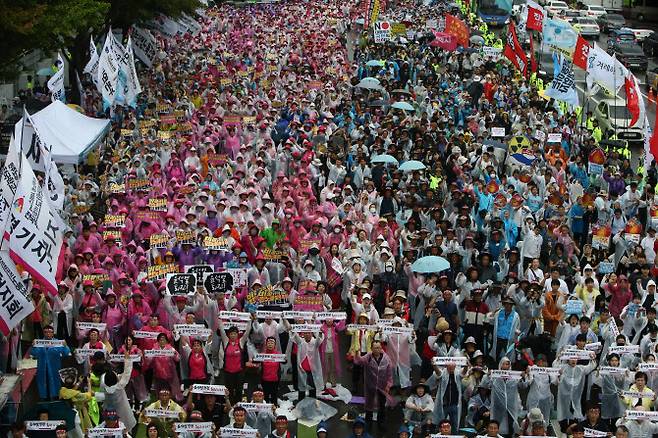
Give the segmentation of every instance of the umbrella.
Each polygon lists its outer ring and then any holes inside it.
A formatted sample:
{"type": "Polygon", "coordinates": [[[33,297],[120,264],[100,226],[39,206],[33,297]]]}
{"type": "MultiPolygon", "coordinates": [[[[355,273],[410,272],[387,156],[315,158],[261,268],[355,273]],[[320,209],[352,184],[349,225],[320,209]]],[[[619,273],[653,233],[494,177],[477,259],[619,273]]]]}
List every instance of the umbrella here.
{"type": "Polygon", "coordinates": [[[386,154],[382,154],[374,157],[371,159],[371,163],[379,163],[392,164],[399,165],[398,160],[394,157],[390,155],[386,154]]]}
{"type": "Polygon", "coordinates": [[[410,95],[412,94],[408,91],[403,89],[396,89],[392,91],[391,94],[403,94],[410,95]]]}
{"type": "Polygon", "coordinates": [[[387,103],[386,101],[381,99],[377,99],[377,100],[370,101],[368,104],[368,106],[373,107],[381,107],[387,105],[387,103]]]}
{"type": "Polygon", "coordinates": [[[407,102],[397,102],[392,105],[392,108],[397,109],[408,111],[415,111],[414,107],[410,104],[407,102]]]}
{"type": "Polygon", "coordinates": [[[381,90],[382,86],[372,81],[366,81],[365,79],[361,81],[354,87],[370,90],[381,90]]]}
{"type": "Polygon", "coordinates": [[[423,170],[427,167],[421,162],[416,160],[408,160],[410,161],[406,161],[400,165],[399,170],[404,171],[410,171],[423,170]]]}
{"type": "Polygon", "coordinates": [[[78,105],[74,104],[69,104],[65,105],[67,106],[82,114],[85,114],[85,112],[83,108],[78,105]]]}
{"type": "Polygon", "coordinates": [[[366,77],[362,79],[361,79],[360,83],[366,83],[366,82],[370,83],[374,83],[378,85],[380,84],[380,80],[374,77],[366,77]]]}
{"type": "Polygon", "coordinates": [[[478,35],[474,35],[470,37],[470,41],[471,43],[483,45],[484,43],[484,39],[482,36],[478,35]]]}
{"type": "Polygon", "coordinates": [[[413,272],[422,273],[436,273],[450,268],[449,262],[445,259],[441,257],[435,256],[427,256],[421,258],[417,260],[412,264],[411,269],[413,272]]]}
{"type": "Polygon", "coordinates": [[[47,68],[43,68],[37,71],[37,75],[40,76],[49,76],[54,74],[55,73],[52,68],[53,67],[45,67],[47,68]]]}
{"type": "Polygon", "coordinates": [[[381,60],[371,60],[366,63],[366,65],[369,67],[380,67],[385,65],[385,61],[381,60]]]}

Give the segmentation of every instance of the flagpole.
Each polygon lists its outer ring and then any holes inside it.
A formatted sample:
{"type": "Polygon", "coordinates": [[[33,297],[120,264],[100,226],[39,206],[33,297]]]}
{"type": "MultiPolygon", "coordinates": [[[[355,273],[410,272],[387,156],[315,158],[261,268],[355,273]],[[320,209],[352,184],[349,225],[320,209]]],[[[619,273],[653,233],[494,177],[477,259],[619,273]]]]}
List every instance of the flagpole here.
{"type": "MultiPolygon", "coordinates": [[[[613,117],[615,137],[617,138],[617,124],[615,118],[616,120],[617,104],[617,95],[618,93],[616,83],[616,55],[612,55],[615,61],[613,64],[614,71],[613,74],[613,82],[614,92],[615,100],[614,98],[615,106],[615,113],[613,117]]],[[[607,137],[605,132],[603,137],[607,137]]]]}
{"type": "MultiPolygon", "coordinates": [[[[25,105],[23,105],[23,113],[21,129],[21,137],[20,152],[18,155],[18,182],[20,182],[21,177],[22,173],[23,143],[24,129],[25,131],[26,115],[27,113],[25,105]]],[[[4,236],[7,232],[7,228],[11,223],[10,219],[6,221],[1,237],[0,235],[0,247],[4,246],[4,236]]],[[[11,202],[9,206],[10,210],[9,214],[11,218],[11,213],[13,206],[16,199],[17,190],[15,190],[13,194],[11,202]]],[[[13,139],[15,140],[15,136],[12,132],[13,139]]],[[[14,148],[16,142],[14,140],[14,148]]]]}

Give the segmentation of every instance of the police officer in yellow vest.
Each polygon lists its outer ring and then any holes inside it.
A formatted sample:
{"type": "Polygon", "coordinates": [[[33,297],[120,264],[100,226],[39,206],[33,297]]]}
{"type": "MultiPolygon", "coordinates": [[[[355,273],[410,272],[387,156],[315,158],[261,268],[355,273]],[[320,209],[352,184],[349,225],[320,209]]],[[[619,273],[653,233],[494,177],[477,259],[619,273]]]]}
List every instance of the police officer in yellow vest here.
{"type": "Polygon", "coordinates": [[[592,132],[592,136],[595,140],[598,145],[602,139],[603,133],[601,129],[598,125],[598,121],[594,120],[593,128],[592,132]]]}

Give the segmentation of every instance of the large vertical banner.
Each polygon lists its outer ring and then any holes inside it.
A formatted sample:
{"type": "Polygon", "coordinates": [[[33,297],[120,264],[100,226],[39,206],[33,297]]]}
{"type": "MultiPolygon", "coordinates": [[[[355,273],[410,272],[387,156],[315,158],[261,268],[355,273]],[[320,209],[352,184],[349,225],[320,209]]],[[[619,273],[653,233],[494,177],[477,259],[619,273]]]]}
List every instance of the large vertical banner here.
{"type": "Polygon", "coordinates": [[[10,258],[8,252],[0,252],[0,331],[3,335],[8,336],[11,330],[22,322],[21,321],[32,313],[34,309],[32,302],[27,296],[28,292],[25,285],[23,283],[14,263],[10,258]]]}
{"type": "Polygon", "coordinates": [[[90,37],[90,48],[89,46],[90,60],[84,68],[83,73],[90,74],[94,83],[99,91],[101,91],[99,86],[98,75],[99,57],[97,49],[95,44],[93,40],[93,36],[90,37]]]}
{"type": "Polygon", "coordinates": [[[15,125],[14,134],[19,152],[24,154],[28,160],[32,169],[45,174],[45,191],[52,206],[59,210],[63,209],[64,195],[64,182],[55,163],[52,158],[52,145],[46,142],[43,136],[39,135],[38,131],[30,115],[24,110],[24,117],[15,125]]]}
{"type": "Polygon", "coordinates": [[[16,264],[20,264],[38,282],[53,295],[57,293],[57,272],[63,247],[63,236],[62,221],[57,212],[52,208],[47,200],[27,158],[21,155],[20,177],[11,211],[9,231],[9,253],[11,258],[16,264]]]}
{"type": "Polygon", "coordinates": [[[50,78],[47,84],[48,88],[51,93],[51,101],[55,101],[59,100],[65,102],[66,98],[65,94],[64,77],[64,61],[61,55],[62,54],[58,54],[58,59],[57,63],[58,69],[56,73],[50,78]]]}
{"type": "Polygon", "coordinates": [[[114,37],[110,28],[108,33],[101,53],[99,59],[97,79],[99,88],[103,98],[103,106],[106,109],[113,105],[116,98],[117,88],[117,80],[119,72],[119,68],[114,51],[114,37]]]}
{"type": "Polygon", "coordinates": [[[157,56],[158,47],[156,38],[147,30],[133,25],[133,30],[131,36],[132,47],[136,56],[148,67],[151,68],[157,56]]]}

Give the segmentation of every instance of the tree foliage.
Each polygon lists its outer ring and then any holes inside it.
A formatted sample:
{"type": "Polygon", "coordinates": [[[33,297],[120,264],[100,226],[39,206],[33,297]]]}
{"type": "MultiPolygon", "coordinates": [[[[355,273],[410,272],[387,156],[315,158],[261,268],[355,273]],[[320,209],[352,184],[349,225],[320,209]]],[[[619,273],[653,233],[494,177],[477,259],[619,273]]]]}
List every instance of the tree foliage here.
{"type": "Polygon", "coordinates": [[[57,50],[62,51],[77,69],[84,64],[82,58],[88,55],[87,50],[90,35],[100,36],[105,34],[109,26],[126,30],[133,24],[149,20],[161,12],[174,18],[184,12],[191,13],[197,8],[201,6],[199,0],[0,0],[0,76],[6,79],[13,77],[21,70],[17,63],[22,55],[34,49],[42,49],[46,52],[57,50]]]}

